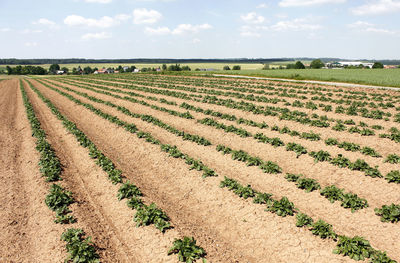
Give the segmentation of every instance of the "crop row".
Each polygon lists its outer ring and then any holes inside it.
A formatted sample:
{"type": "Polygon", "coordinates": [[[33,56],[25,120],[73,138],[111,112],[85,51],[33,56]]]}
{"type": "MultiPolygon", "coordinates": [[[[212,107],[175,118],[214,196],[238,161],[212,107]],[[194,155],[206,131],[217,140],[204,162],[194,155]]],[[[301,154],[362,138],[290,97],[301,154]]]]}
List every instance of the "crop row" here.
{"type": "MultiPolygon", "coordinates": [[[[206,96],[201,100],[193,98],[184,93],[141,87],[134,87],[132,86],[128,87],[124,86],[122,88],[131,89],[158,94],[175,97],[186,100],[192,100],[204,103],[213,104],[235,109],[247,112],[251,112],[257,115],[262,114],[266,116],[272,116],[279,117],[280,120],[287,120],[301,123],[301,124],[319,127],[328,127],[331,125],[326,121],[334,121],[324,116],[319,116],[313,113],[312,118],[308,118],[305,114],[297,111],[288,111],[287,109],[272,107],[266,107],[266,108],[242,101],[238,102],[229,99],[229,100],[218,99],[213,96],[206,96]]],[[[376,134],[373,130],[363,127],[366,123],[362,123],[360,127],[351,127],[348,131],[349,133],[358,133],[363,136],[372,136],[376,134]]],[[[347,129],[342,120],[337,120],[336,125],[332,127],[333,130],[338,131],[347,131],[347,129]]],[[[122,86],[122,85],[110,84],[108,85],[118,86],[122,86]]],[[[373,128],[382,128],[377,125],[373,128]]],[[[389,136],[388,138],[396,141],[389,136]]],[[[87,84],[88,85],[95,86],[92,84],[87,84]]]]}
{"type": "MultiPolygon", "coordinates": [[[[222,84],[217,78],[207,79],[208,83],[207,85],[204,81],[190,81],[194,79],[173,77],[174,79],[172,80],[165,78],[155,81],[155,75],[151,76],[151,79],[148,75],[143,77],[137,76],[128,79],[118,76],[117,81],[121,82],[130,83],[135,82],[136,84],[140,80],[153,84],[156,83],[165,83],[180,84],[201,87],[215,88],[256,94],[279,95],[287,97],[291,97],[307,99],[304,95],[307,94],[321,96],[321,101],[328,101],[339,104],[344,104],[351,105],[354,101],[356,104],[361,103],[358,100],[362,101],[362,106],[366,106],[365,100],[371,100],[368,96],[370,94],[363,92],[350,92],[353,94],[362,94],[360,95],[342,95],[343,89],[330,89],[318,87],[319,88],[311,87],[300,87],[296,85],[292,85],[275,82],[275,86],[253,85],[237,88],[234,87],[235,80],[225,81],[222,84]],[[335,94],[341,97],[340,101],[329,98],[335,94]],[[276,91],[272,93],[266,93],[265,90],[276,91]],[[297,96],[293,93],[302,94],[302,96],[297,96]],[[286,88],[278,88],[278,86],[282,86],[286,88]],[[328,92],[325,94],[321,91],[328,92]]],[[[372,96],[372,100],[380,101],[378,105],[372,102],[370,106],[373,108],[381,107],[386,108],[392,107],[393,103],[392,103],[395,96],[389,96],[386,94],[380,94],[372,96]],[[382,103],[383,97],[387,97],[390,101],[386,104],[382,103]]],[[[313,96],[312,99],[317,100],[318,96],[313,96]]],[[[110,80],[115,81],[115,76],[110,80]]],[[[197,80],[203,80],[205,79],[197,78],[197,80]]]]}
{"type": "MultiPolygon", "coordinates": [[[[179,149],[175,146],[164,145],[162,149],[164,151],[168,152],[172,157],[176,158],[180,158],[185,160],[187,155],[182,153],[179,149]]],[[[284,212],[282,213],[278,211],[281,211],[280,207],[281,207],[283,202],[283,206],[284,207],[285,207],[285,203],[288,203],[285,200],[282,202],[278,201],[275,203],[274,201],[274,207],[272,211],[277,211],[275,212],[283,215],[284,212]]],[[[370,248],[371,254],[366,257],[373,257],[376,255],[383,255],[387,257],[384,253],[377,251],[369,247],[367,248],[370,248]]],[[[344,251],[348,251],[344,248],[347,248],[347,245],[342,248],[342,244],[337,246],[340,251],[341,247],[344,251]]],[[[350,255],[353,259],[354,258],[356,257],[352,257],[350,252],[348,253],[346,252],[342,252],[342,254],[346,255],[350,255]]],[[[64,93],[64,96],[71,99],[72,96],[64,93]]],[[[72,100],[78,104],[82,104],[76,102],[79,100],[76,99],[72,100]]],[[[351,245],[348,249],[354,249],[351,245]]],[[[58,93],[62,94],[64,92],[58,91],[58,93]]],[[[55,91],[57,89],[51,88],[55,91]]],[[[353,239],[349,238],[347,238],[351,240],[353,239]]],[[[386,261],[389,262],[393,262],[391,261],[386,261]]],[[[340,242],[339,240],[339,244],[341,244],[340,242]]],[[[389,258],[386,259],[389,260],[389,258]]],[[[319,235],[322,236],[324,235],[319,235]]]]}
{"type": "MultiPolygon", "coordinates": [[[[350,160],[340,155],[338,157],[332,160],[332,164],[343,167],[343,163],[348,163],[349,169],[354,170],[360,170],[365,171],[367,175],[374,176],[381,174],[368,165],[364,167],[366,163],[362,160],[358,160],[354,163],[348,162],[350,160]]],[[[248,154],[242,151],[235,152],[235,159],[241,159],[249,162],[248,165],[260,165],[263,171],[270,171],[280,172],[281,168],[276,164],[269,162],[265,163],[256,157],[248,157],[248,154]],[[243,153],[243,157],[239,155],[243,153]]],[[[341,192],[340,198],[336,199],[342,201],[342,206],[346,208],[351,208],[353,212],[360,207],[364,207],[368,204],[354,194],[345,194],[341,192]]],[[[257,134],[253,137],[260,142],[268,143],[274,146],[282,146],[286,144],[278,138],[269,138],[261,134],[257,134]]],[[[244,137],[253,135],[242,129],[238,129],[233,126],[218,125],[218,127],[228,132],[232,132],[244,137]]],[[[293,143],[288,143],[286,147],[287,151],[295,151],[299,157],[299,155],[307,153],[307,150],[301,145],[293,143]]],[[[398,182],[398,171],[391,171],[385,178],[390,182],[398,182]]],[[[326,156],[322,156],[323,151],[309,153],[319,161],[327,160],[330,155],[326,156]]],[[[88,95],[83,93],[79,93],[83,96],[91,99],[88,95]]],[[[132,113],[122,112],[131,117],[132,113]]],[[[305,179],[303,183],[313,179],[305,179]]],[[[108,105],[108,102],[104,101],[102,102],[108,105]]],[[[99,100],[92,99],[92,100],[97,101],[99,100]]]]}
{"type": "MultiPolygon", "coordinates": [[[[61,173],[62,171],[60,162],[49,142],[47,141],[45,132],[41,127],[40,121],[36,117],[32,104],[30,102],[22,83],[20,79],[20,87],[27,116],[31,126],[32,134],[36,139],[36,148],[40,155],[39,167],[42,174],[46,179],[47,182],[52,182],[61,180],[61,173]]],[[[67,243],[66,248],[69,255],[66,261],[94,262],[98,262],[98,255],[93,244],[90,239],[90,237],[85,238],[85,232],[81,229],[71,229],[66,230],[61,236],[61,239],[67,243]],[[75,238],[70,238],[72,232],[77,233],[79,232],[79,235],[75,235],[75,238]]],[[[77,220],[70,214],[71,210],[67,207],[74,202],[71,192],[66,190],[58,184],[52,184],[49,193],[45,199],[45,203],[51,210],[56,212],[56,218],[55,222],[65,224],[73,223],[77,220]]]]}
{"type": "MultiPolygon", "coordinates": [[[[219,87],[213,86],[208,89],[203,88],[199,89],[191,87],[165,84],[166,83],[160,83],[155,86],[166,89],[174,89],[207,94],[212,95],[227,96],[254,101],[271,103],[275,104],[279,102],[284,102],[285,106],[290,106],[302,108],[304,107],[308,109],[315,110],[319,108],[324,111],[328,112],[332,111],[332,106],[323,104],[318,105],[310,101],[303,103],[297,100],[292,103],[288,102],[283,99],[273,98],[268,98],[264,96],[255,96],[252,94],[265,94],[269,97],[273,96],[284,97],[293,97],[288,94],[283,93],[277,94],[273,92],[271,93],[267,93],[262,90],[246,90],[227,87],[219,87]],[[228,92],[216,91],[215,88],[229,90],[227,89],[232,89],[238,92],[228,92]],[[247,92],[251,95],[241,93],[239,92],[247,92]]],[[[376,119],[381,119],[390,117],[393,115],[388,112],[384,112],[380,110],[373,110],[369,111],[365,106],[369,104],[365,101],[361,102],[354,102],[346,101],[350,105],[347,109],[340,105],[344,103],[344,100],[334,100],[324,97],[313,96],[310,100],[319,100],[324,102],[328,101],[332,103],[341,104],[336,108],[335,112],[339,114],[344,114],[352,116],[358,115],[360,112],[362,117],[376,119]]],[[[385,104],[381,103],[377,105],[387,108],[395,108],[394,104],[390,102],[385,104]]],[[[141,82],[136,81],[135,84],[148,86],[149,84],[147,81],[141,82]]],[[[306,99],[305,95],[297,98],[302,100],[306,99]]],[[[378,107],[374,102],[371,106],[378,107]]]]}
{"type": "MultiPolygon", "coordinates": [[[[100,166],[109,176],[109,178],[114,184],[121,183],[121,185],[117,195],[118,200],[128,199],[127,204],[131,209],[135,209],[136,213],[133,219],[138,227],[154,224],[154,226],[162,232],[164,232],[171,227],[168,216],[152,202],[150,205],[145,205],[141,199],[142,193],[138,187],[129,181],[123,182],[122,177],[122,171],[115,168],[115,166],[110,159],[103,154],[96,146],[82,131],[77,128],[76,124],[67,119],[67,117],[61,114],[58,109],[54,106],[50,100],[45,97],[42,93],[29,83],[31,87],[43,101],[51,110],[54,114],[77,139],[80,145],[88,149],[91,158],[96,160],[96,164],[100,166]]],[[[179,256],[179,259],[187,263],[190,258],[198,258],[201,256],[205,255],[204,250],[196,245],[194,238],[189,238],[190,242],[187,241],[188,237],[184,237],[183,239],[176,239],[173,244],[169,252],[170,253],[179,253],[182,251],[186,251],[186,256],[179,256]],[[199,249],[203,251],[203,253],[198,253],[199,249]]],[[[100,110],[96,110],[96,113],[102,117],[124,125],[126,129],[132,132],[138,132],[133,125],[130,125],[121,121],[119,122],[114,118],[108,118],[111,116],[101,112],[100,110]]]]}

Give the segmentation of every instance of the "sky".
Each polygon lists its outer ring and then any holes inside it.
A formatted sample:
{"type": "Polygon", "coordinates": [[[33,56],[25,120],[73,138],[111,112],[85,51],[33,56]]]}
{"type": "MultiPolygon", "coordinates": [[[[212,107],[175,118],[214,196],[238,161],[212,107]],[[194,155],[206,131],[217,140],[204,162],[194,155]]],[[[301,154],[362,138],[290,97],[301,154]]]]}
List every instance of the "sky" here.
{"type": "Polygon", "coordinates": [[[106,58],[110,59],[127,58],[269,58],[292,57],[334,57],[350,59],[400,59],[400,0],[208,0],[19,0],[0,0],[0,58],[106,58]]]}

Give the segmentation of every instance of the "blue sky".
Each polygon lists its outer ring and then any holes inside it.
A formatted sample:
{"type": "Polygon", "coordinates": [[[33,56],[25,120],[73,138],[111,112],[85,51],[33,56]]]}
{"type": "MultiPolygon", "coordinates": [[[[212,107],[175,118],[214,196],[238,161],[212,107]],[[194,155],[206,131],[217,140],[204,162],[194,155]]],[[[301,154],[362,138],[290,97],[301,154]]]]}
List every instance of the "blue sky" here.
{"type": "Polygon", "coordinates": [[[0,0],[0,58],[68,58],[72,57],[89,58],[227,58],[317,57],[363,58],[370,59],[400,59],[400,0],[240,0],[54,0],[0,0]]]}

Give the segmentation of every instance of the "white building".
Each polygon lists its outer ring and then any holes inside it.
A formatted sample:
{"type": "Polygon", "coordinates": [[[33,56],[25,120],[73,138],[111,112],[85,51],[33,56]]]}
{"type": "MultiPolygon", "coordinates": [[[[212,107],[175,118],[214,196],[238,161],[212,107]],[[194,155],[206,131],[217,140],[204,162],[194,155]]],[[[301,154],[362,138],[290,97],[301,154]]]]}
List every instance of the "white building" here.
{"type": "Polygon", "coordinates": [[[367,67],[372,68],[372,67],[374,63],[370,63],[358,61],[341,61],[339,62],[329,63],[328,62],[327,67],[347,67],[351,66],[358,67],[361,65],[365,67],[367,67]],[[328,65],[329,64],[331,65],[328,65]]]}

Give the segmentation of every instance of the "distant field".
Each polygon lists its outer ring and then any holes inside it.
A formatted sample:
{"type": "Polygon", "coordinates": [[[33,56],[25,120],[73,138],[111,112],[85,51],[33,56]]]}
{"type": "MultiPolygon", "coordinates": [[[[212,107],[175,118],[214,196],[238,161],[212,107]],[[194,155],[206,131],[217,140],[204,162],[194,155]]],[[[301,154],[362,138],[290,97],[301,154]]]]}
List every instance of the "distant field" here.
{"type": "MultiPolygon", "coordinates": [[[[243,64],[237,63],[182,63],[181,66],[189,66],[193,71],[197,68],[212,68],[218,70],[222,70],[225,65],[227,65],[232,68],[235,65],[240,65],[243,70],[260,70],[263,68],[263,64],[247,63],[241,63],[243,64]]],[[[119,65],[124,66],[131,66],[133,65],[140,69],[143,68],[149,68],[147,67],[154,68],[160,67],[163,65],[159,63],[157,64],[143,64],[135,63],[131,64],[113,63],[89,63],[87,64],[58,64],[62,67],[66,67],[70,70],[75,67],[81,66],[83,68],[89,66],[92,68],[98,67],[96,68],[110,68],[108,67],[115,68],[119,66],[119,65]]],[[[41,66],[47,69],[50,67],[50,64],[41,64],[41,66]]],[[[7,66],[0,66],[0,68],[3,67],[5,68],[7,66]]],[[[170,62],[167,66],[172,64],[170,62]]]]}
{"type": "Polygon", "coordinates": [[[313,80],[332,81],[365,84],[384,86],[400,87],[400,69],[315,69],[289,70],[283,69],[285,70],[251,70],[229,71],[223,71],[218,73],[236,74],[252,76],[269,77],[293,79],[306,80],[313,80]]]}

